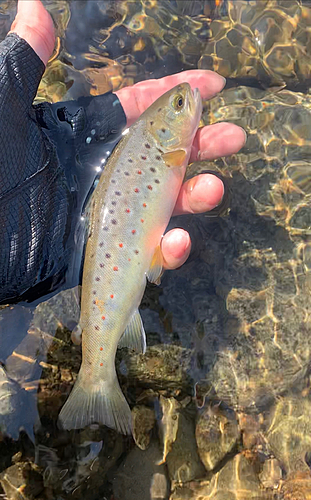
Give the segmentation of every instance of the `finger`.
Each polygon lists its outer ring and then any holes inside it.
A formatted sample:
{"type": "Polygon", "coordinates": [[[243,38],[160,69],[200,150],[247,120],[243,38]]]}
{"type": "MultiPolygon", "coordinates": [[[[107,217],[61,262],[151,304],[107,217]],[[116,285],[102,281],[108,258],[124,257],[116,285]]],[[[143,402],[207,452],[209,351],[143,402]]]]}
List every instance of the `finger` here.
{"type": "Polygon", "coordinates": [[[210,174],[200,174],[185,182],[181,189],[176,203],[173,216],[186,213],[202,213],[211,210],[220,204],[224,193],[224,186],[221,180],[217,176],[210,174]]]}
{"type": "Polygon", "coordinates": [[[158,79],[153,79],[140,82],[133,86],[124,88],[116,92],[127,117],[127,125],[130,126],[140,115],[146,109],[159,97],[164,93],[180,83],[187,82],[191,85],[192,89],[198,88],[203,99],[209,99],[222,90],[226,82],[224,78],[216,73],[208,70],[190,70],[158,79]]]}
{"type": "Polygon", "coordinates": [[[223,122],[203,127],[199,129],[196,135],[193,143],[190,161],[195,161],[199,159],[210,160],[223,156],[229,156],[239,151],[245,144],[247,137],[245,131],[240,127],[234,124],[223,122]]]}
{"type": "Polygon", "coordinates": [[[19,0],[17,15],[11,27],[11,31],[17,34],[22,38],[27,41],[43,62],[46,65],[53,51],[55,42],[55,34],[53,22],[51,17],[42,4],[40,0],[19,0]]]}
{"type": "Polygon", "coordinates": [[[190,253],[191,247],[191,242],[189,234],[185,230],[178,228],[172,230],[165,234],[162,240],[161,247],[164,260],[164,269],[174,269],[181,266],[187,259],[190,253]]]}

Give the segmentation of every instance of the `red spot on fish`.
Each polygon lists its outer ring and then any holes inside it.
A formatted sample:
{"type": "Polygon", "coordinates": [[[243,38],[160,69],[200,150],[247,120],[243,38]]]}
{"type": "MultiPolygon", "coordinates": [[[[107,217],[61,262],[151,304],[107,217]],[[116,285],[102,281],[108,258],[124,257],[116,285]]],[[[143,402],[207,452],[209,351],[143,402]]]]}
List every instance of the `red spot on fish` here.
{"type": "Polygon", "coordinates": [[[126,211],[126,213],[130,213],[130,209],[127,208],[126,211]]]}
{"type": "Polygon", "coordinates": [[[118,271],[118,267],[116,266],[114,266],[113,269],[114,271],[118,271]]]}
{"type": "Polygon", "coordinates": [[[107,318],[104,316],[102,316],[101,319],[104,320],[107,318]]]}
{"type": "Polygon", "coordinates": [[[128,261],[131,261],[130,257],[129,259],[128,257],[128,261]]]}
{"type": "Polygon", "coordinates": [[[113,299],[114,297],[113,293],[112,295],[111,293],[110,298],[113,299]]]}
{"type": "Polygon", "coordinates": [[[136,230],[134,228],[132,231],[132,234],[135,234],[136,232],[136,230]]]}
{"type": "Polygon", "coordinates": [[[137,193],[140,191],[138,190],[140,189],[136,188],[133,190],[137,193]]]}
{"type": "Polygon", "coordinates": [[[143,173],[141,172],[143,171],[139,170],[138,169],[137,174],[141,175],[143,173]]]}
{"type": "Polygon", "coordinates": [[[145,156],[141,156],[141,159],[146,160],[148,158],[145,156]]]}
{"type": "Polygon", "coordinates": [[[143,203],[143,207],[147,207],[146,203],[143,203]]]}
{"type": "Polygon", "coordinates": [[[103,363],[100,363],[100,366],[103,366],[103,363]]]}
{"type": "Polygon", "coordinates": [[[144,221],[144,219],[141,219],[142,224],[144,221]]]}
{"type": "Polygon", "coordinates": [[[122,248],[123,247],[123,243],[119,243],[119,247],[122,248]]]}
{"type": "Polygon", "coordinates": [[[103,351],[103,347],[100,347],[100,351],[103,351]]]}
{"type": "Polygon", "coordinates": [[[152,187],[153,186],[149,185],[146,187],[150,190],[152,190],[152,187]]]}

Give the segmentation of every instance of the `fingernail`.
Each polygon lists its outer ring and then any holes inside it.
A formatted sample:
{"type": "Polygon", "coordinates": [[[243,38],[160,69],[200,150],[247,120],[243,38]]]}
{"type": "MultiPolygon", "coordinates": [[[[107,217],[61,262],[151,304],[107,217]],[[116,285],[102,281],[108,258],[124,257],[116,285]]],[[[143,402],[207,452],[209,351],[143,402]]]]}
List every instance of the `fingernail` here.
{"type": "Polygon", "coordinates": [[[226,78],[221,75],[217,73],[217,74],[222,81],[223,83],[223,85],[222,89],[225,87],[226,83],[226,78]]]}
{"type": "Polygon", "coordinates": [[[239,127],[243,132],[245,137],[244,144],[244,146],[246,142],[248,137],[246,132],[244,128],[240,126],[239,127]]]}

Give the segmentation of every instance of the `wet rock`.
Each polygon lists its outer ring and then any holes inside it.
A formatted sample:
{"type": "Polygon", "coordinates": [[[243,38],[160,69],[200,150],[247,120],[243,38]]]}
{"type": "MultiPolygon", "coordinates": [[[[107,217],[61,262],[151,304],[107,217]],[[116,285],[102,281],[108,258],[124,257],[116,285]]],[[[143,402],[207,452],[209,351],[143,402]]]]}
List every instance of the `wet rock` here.
{"type": "Polygon", "coordinates": [[[165,465],[160,463],[162,458],[157,442],[152,442],[147,450],[143,451],[136,447],[129,453],[124,461],[120,466],[113,480],[113,491],[115,500],[166,500],[168,496],[169,487],[165,465]]]}
{"type": "Polygon", "coordinates": [[[310,419],[311,407],[311,401],[307,398],[288,396],[280,399],[271,412],[270,417],[270,424],[265,435],[269,446],[275,456],[281,463],[287,472],[304,471],[309,471],[309,467],[306,461],[306,456],[311,453],[311,423],[310,419]]]}
{"type": "Polygon", "coordinates": [[[68,433],[63,433],[58,435],[53,448],[42,444],[36,445],[36,461],[44,471],[44,484],[53,490],[53,498],[63,497],[63,495],[74,495],[75,498],[85,498],[92,499],[95,497],[90,492],[97,492],[104,488],[107,482],[107,475],[114,466],[124,451],[124,440],[122,436],[114,431],[100,426],[94,425],[86,428],[73,436],[68,433]]]}
{"type": "Polygon", "coordinates": [[[260,431],[262,424],[263,416],[259,414],[253,414],[239,413],[238,416],[239,423],[239,427],[242,433],[242,438],[243,444],[246,449],[255,449],[262,444],[263,439],[260,431]]]}
{"type": "Polygon", "coordinates": [[[190,499],[197,500],[272,500],[273,497],[268,493],[263,491],[260,485],[258,478],[256,474],[254,465],[241,454],[234,456],[232,461],[228,462],[217,474],[213,476],[210,482],[206,481],[199,483],[194,483],[178,489],[171,495],[170,500],[186,500],[190,499]]]}
{"type": "Polygon", "coordinates": [[[170,479],[178,483],[187,482],[204,475],[205,471],[198,455],[195,438],[195,432],[194,417],[188,414],[181,404],[173,398],[168,398],[160,397],[160,404],[163,415],[160,426],[163,444],[163,461],[167,462],[170,479]]]}
{"type": "Polygon", "coordinates": [[[38,496],[44,489],[43,479],[41,474],[41,470],[35,465],[29,462],[22,462],[13,465],[0,474],[0,483],[8,499],[13,500],[31,500],[38,496]]]}
{"type": "Polygon", "coordinates": [[[148,448],[150,441],[151,431],[154,426],[155,422],[155,417],[154,410],[145,406],[141,405],[139,406],[135,406],[132,410],[132,417],[133,437],[136,444],[140,449],[145,450],[148,448]]]}
{"type": "Polygon", "coordinates": [[[190,390],[192,383],[191,378],[188,373],[190,369],[191,359],[191,351],[175,345],[157,345],[149,347],[144,355],[140,354],[126,353],[124,354],[122,362],[126,367],[126,374],[129,381],[144,387],[150,387],[154,389],[172,389],[176,388],[186,390],[190,390]]]}
{"type": "Polygon", "coordinates": [[[268,459],[263,463],[263,467],[262,471],[259,476],[261,482],[264,488],[270,488],[275,490],[278,488],[282,478],[282,470],[279,463],[277,459],[268,459]]]}
{"type": "Polygon", "coordinates": [[[289,475],[283,483],[280,489],[281,495],[282,500],[311,500],[311,475],[310,471],[305,471],[303,472],[297,472],[289,475]]]}
{"type": "Polygon", "coordinates": [[[207,471],[214,469],[217,465],[233,448],[236,444],[240,434],[237,421],[234,412],[229,410],[222,410],[217,406],[207,406],[202,412],[199,417],[196,426],[195,435],[199,453],[199,455],[207,471]]]}

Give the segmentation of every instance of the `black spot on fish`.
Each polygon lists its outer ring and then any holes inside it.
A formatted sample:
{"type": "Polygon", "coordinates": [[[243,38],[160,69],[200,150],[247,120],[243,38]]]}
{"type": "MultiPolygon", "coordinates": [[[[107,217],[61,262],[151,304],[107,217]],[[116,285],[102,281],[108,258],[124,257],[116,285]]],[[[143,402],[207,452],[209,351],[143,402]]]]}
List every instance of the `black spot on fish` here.
{"type": "Polygon", "coordinates": [[[112,201],[111,204],[114,206],[116,206],[117,202],[116,201],[112,201]]]}
{"type": "Polygon", "coordinates": [[[162,109],[163,108],[158,108],[158,112],[160,112],[162,109]]]}
{"type": "Polygon", "coordinates": [[[133,161],[130,157],[128,160],[129,163],[133,163],[133,161]]]}
{"type": "Polygon", "coordinates": [[[93,295],[96,295],[97,292],[94,290],[93,291],[93,295]]]}
{"type": "Polygon", "coordinates": [[[120,173],[120,169],[117,169],[116,172],[119,173],[120,173]]]}
{"type": "Polygon", "coordinates": [[[116,183],[116,180],[115,179],[111,179],[111,183],[116,183]]]}
{"type": "Polygon", "coordinates": [[[114,214],[115,211],[111,209],[112,210],[109,210],[110,215],[111,214],[114,214]]]}
{"type": "Polygon", "coordinates": [[[163,128],[160,130],[164,133],[167,131],[165,130],[167,129],[163,128]]]}
{"type": "Polygon", "coordinates": [[[151,127],[154,123],[153,121],[150,121],[150,122],[151,127]]]}
{"type": "Polygon", "coordinates": [[[155,179],[155,183],[159,184],[161,182],[157,179],[155,179]]]}
{"type": "Polygon", "coordinates": [[[138,254],[139,252],[139,250],[135,250],[135,254],[138,254]]]}
{"type": "Polygon", "coordinates": [[[99,331],[97,330],[99,330],[99,326],[96,325],[95,328],[95,330],[99,331]]]}
{"type": "Polygon", "coordinates": [[[99,245],[99,247],[103,247],[104,243],[102,242],[100,242],[99,245]]]}
{"type": "Polygon", "coordinates": [[[129,172],[126,171],[123,173],[127,176],[131,175],[129,173],[129,172]]]}
{"type": "Polygon", "coordinates": [[[121,192],[120,191],[116,191],[115,193],[117,196],[121,196],[121,192]]]}
{"type": "Polygon", "coordinates": [[[151,149],[149,148],[151,147],[149,143],[146,143],[145,146],[147,149],[151,149]]]}
{"type": "Polygon", "coordinates": [[[159,148],[157,148],[158,151],[162,154],[163,154],[163,151],[159,148]]]}
{"type": "Polygon", "coordinates": [[[108,231],[109,227],[108,229],[108,226],[104,226],[103,229],[104,231],[108,231]]]}
{"type": "Polygon", "coordinates": [[[95,279],[97,282],[100,281],[100,277],[96,277],[95,279]]]}
{"type": "Polygon", "coordinates": [[[142,155],[141,158],[142,160],[146,160],[147,158],[147,157],[142,155]]]}
{"type": "Polygon", "coordinates": [[[105,264],[101,263],[98,265],[102,268],[105,266],[103,265],[105,264]]]}
{"type": "Polygon", "coordinates": [[[111,254],[107,253],[106,252],[106,256],[105,254],[106,258],[110,258],[111,256],[111,254]]]}
{"type": "Polygon", "coordinates": [[[112,219],[111,222],[114,226],[115,225],[117,224],[117,220],[116,219],[112,219]]]}
{"type": "Polygon", "coordinates": [[[96,304],[96,300],[93,300],[93,304],[96,304]]]}
{"type": "Polygon", "coordinates": [[[156,173],[156,170],[153,166],[152,168],[151,166],[150,171],[154,173],[155,171],[156,173]]]}
{"type": "Polygon", "coordinates": [[[156,157],[156,160],[160,161],[161,159],[161,158],[158,154],[156,157]]]}

